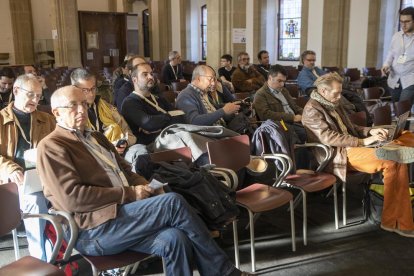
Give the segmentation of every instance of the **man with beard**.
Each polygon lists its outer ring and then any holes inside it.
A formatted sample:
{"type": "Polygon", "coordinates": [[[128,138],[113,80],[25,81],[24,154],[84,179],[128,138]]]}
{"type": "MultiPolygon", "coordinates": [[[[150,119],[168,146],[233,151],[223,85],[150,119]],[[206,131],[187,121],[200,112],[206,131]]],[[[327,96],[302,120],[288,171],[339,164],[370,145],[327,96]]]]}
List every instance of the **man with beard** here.
{"type": "Polygon", "coordinates": [[[12,93],[12,89],[15,78],[15,74],[11,68],[6,67],[1,70],[0,71],[0,110],[7,106],[12,100],[13,95],[12,93]]]}
{"type": "Polygon", "coordinates": [[[208,92],[216,89],[216,76],[214,71],[209,66],[203,65],[199,65],[194,69],[192,77],[192,82],[178,95],[176,103],[177,108],[178,108],[185,112],[186,122],[190,124],[206,126],[219,125],[225,125],[226,118],[230,117],[240,109],[240,105],[231,102],[226,104],[221,108],[217,109],[209,99],[208,92]]]}
{"type": "Polygon", "coordinates": [[[232,75],[232,82],[236,92],[254,92],[264,85],[266,79],[258,72],[252,64],[250,64],[250,59],[248,53],[244,52],[238,53],[238,66],[232,75]]]}
{"type": "Polygon", "coordinates": [[[155,95],[151,94],[150,90],[155,84],[152,68],[149,64],[144,63],[136,65],[131,75],[134,86],[134,91],[126,97],[122,105],[121,112],[131,129],[133,133],[138,139],[138,144],[143,144],[147,145],[153,142],[162,129],[173,123],[173,117],[167,112],[172,110],[172,108],[166,100],[155,95]]]}
{"type": "Polygon", "coordinates": [[[382,70],[383,74],[388,74],[388,85],[392,90],[392,97],[394,102],[408,100],[414,105],[414,26],[414,7],[408,7],[400,11],[400,21],[401,31],[395,33],[392,39],[390,48],[387,57],[381,70],[382,70]]]}
{"type": "Polygon", "coordinates": [[[259,64],[256,65],[257,70],[262,74],[265,79],[269,78],[268,77],[268,75],[271,65],[269,61],[269,55],[268,51],[264,50],[261,50],[258,54],[257,56],[259,61],[259,64]]]}
{"type": "MultiPolygon", "coordinates": [[[[341,96],[343,79],[336,73],[330,73],[318,78],[315,82],[317,90],[313,91],[303,111],[302,122],[307,132],[308,141],[325,144],[331,147],[333,155],[324,170],[336,176],[345,183],[347,170],[355,170],[367,173],[373,173],[382,172],[384,185],[384,202],[381,223],[381,228],[386,231],[393,232],[406,237],[414,237],[414,229],[412,209],[409,192],[407,164],[377,158],[376,151],[381,150],[373,147],[364,147],[379,141],[387,140],[388,130],[381,128],[373,128],[354,125],[347,116],[343,106],[339,103],[341,96]]],[[[409,132],[405,132],[392,143],[414,147],[414,135],[409,132]]],[[[315,152],[315,156],[320,162],[325,154],[318,148],[315,152]]]]}

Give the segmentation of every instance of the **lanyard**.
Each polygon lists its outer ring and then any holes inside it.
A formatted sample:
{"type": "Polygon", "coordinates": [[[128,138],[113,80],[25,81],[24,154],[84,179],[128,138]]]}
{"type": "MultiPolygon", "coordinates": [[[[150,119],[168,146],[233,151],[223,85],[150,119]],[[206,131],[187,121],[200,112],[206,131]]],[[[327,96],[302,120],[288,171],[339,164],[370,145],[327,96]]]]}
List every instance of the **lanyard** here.
{"type": "Polygon", "coordinates": [[[134,91],[133,93],[140,97],[142,99],[153,107],[158,111],[163,112],[161,113],[167,114],[168,112],[163,109],[160,107],[159,107],[158,103],[155,98],[151,93],[150,96],[153,102],[150,101],[145,97],[138,93],[139,92],[134,91]]]}
{"type": "Polygon", "coordinates": [[[32,117],[31,115],[30,122],[29,139],[27,138],[25,133],[18,120],[17,117],[15,117],[15,121],[16,125],[20,131],[21,134],[24,140],[29,144],[30,148],[32,148],[31,138],[30,135],[31,137],[32,125],[32,117]]]}
{"type": "Polygon", "coordinates": [[[100,131],[99,123],[99,119],[96,107],[96,105],[97,104],[93,103],[93,108],[95,115],[96,119],[95,123],[97,125],[92,127],[94,128],[95,127],[97,128],[94,130],[99,131],[100,131]]]}
{"type": "Polygon", "coordinates": [[[177,73],[176,73],[174,68],[171,64],[170,62],[170,65],[174,74],[176,81],[178,78],[177,77],[178,71],[179,69],[177,64],[177,73]]]}
{"type": "MultiPolygon", "coordinates": [[[[13,94],[11,91],[9,97],[7,104],[11,102],[13,94]]],[[[1,95],[3,93],[0,93],[0,96],[2,102],[4,102],[3,95],[1,95]]]]}
{"type": "MultiPolygon", "coordinates": [[[[115,163],[102,153],[87,143],[84,144],[95,153],[98,157],[100,159],[106,163],[106,164],[112,168],[114,172],[116,172],[119,176],[122,182],[123,186],[129,186],[128,182],[124,174],[116,164],[115,166],[115,163]]],[[[96,140],[96,139],[91,136],[91,138],[92,142],[100,147],[101,147],[97,141],[96,140]]]]}

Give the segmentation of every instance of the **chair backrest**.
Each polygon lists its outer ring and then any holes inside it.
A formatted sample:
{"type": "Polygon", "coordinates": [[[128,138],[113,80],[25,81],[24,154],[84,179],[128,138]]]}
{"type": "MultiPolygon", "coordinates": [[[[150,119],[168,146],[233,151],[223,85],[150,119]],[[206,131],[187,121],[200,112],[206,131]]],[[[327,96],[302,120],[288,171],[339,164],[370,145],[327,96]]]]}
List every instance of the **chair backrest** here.
{"type": "Polygon", "coordinates": [[[296,104],[302,108],[304,108],[309,99],[309,97],[302,96],[298,96],[300,97],[296,98],[296,104]]]}
{"type": "Polygon", "coordinates": [[[403,100],[405,101],[400,101],[395,103],[395,110],[396,116],[399,116],[404,113],[411,110],[412,105],[410,100],[403,100]]]}
{"type": "Polygon", "coordinates": [[[174,91],[181,91],[187,87],[188,83],[187,81],[185,82],[172,82],[171,84],[173,92],[174,91]]]}
{"type": "Polygon", "coordinates": [[[374,111],[374,124],[375,126],[382,125],[391,125],[392,121],[391,110],[390,105],[384,105],[386,106],[377,107],[374,111]]]}
{"type": "Polygon", "coordinates": [[[298,85],[292,84],[286,84],[285,86],[288,91],[289,91],[290,95],[294,98],[298,98],[299,96],[299,89],[298,85]]]}
{"type": "Polygon", "coordinates": [[[364,99],[368,100],[373,99],[379,99],[384,95],[385,91],[382,87],[370,87],[368,88],[364,88],[363,91],[364,95],[364,99]]]}
{"type": "Polygon", "coordinates": [[[345,68],[344,72],[345,74],[343,75],[350,77],[350,81],[356,81],[360,79],[360,70],[356,68],[345,68]]]}
{"type": "Polygon", "coordinates": [[[363,126],[367,126],[367,116],[365,111],[361,111],[353,113],[348,116],[351,122],[356,125],[363,126]]]}
{"type": "Polygon", "coordinates": [[[175,105],[176,99],[178,94],[173,91],[166,90],[166,91],[161,92],[160,96],[163,98],[174,107],[175,107],[175,105]]]}
{"type": "Polygon", "coordinates": [[[21,215],[19,203],[19,198],[17,185],[11,182],[10,183],[2,184],[0,186],[0,236],[7,234],[12,230],[16,228],[20,223],[21,219],[21,215]]]}
{"type": "Polygon", "coordinates": [[[210,164],[215,164],[216,166],[230,169],[234,171],[237,171],[244,167],[248,165],[250,161],[250,146],[249,137],[246,135],[241,135],[228,138],[221,139],[216,141],[207,142],[207,149],[209,157],[210,164]]]}
{"type": "Polygon", "coordinates": [[[242,100],[248,97],[250,97],[250,93],[248,92],[237,92],[239,93],[234,93],[234,96],[236,100],[242,100]]]}
{"type": "Polygon", "coordinates": [[[155,162],[159,162],[163,161],[167,162],[172,161],[182,161],[188,164],[192,162],[192,156],[191,149],[188,147],[185,147],[181,148],[151,153],[150,156],[151,161],[155,162]]]}

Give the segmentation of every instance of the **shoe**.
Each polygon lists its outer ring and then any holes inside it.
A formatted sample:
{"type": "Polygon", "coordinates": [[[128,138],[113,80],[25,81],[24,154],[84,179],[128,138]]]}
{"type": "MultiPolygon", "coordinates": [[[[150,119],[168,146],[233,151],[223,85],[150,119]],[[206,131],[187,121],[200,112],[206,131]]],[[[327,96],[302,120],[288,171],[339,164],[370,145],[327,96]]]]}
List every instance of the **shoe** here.
{"type": "Polygon", "coordinates": [[[380,227],[384,230],[390,232],[394,232],[400,235],[405,237],[414,238],[414,230],[402,230],[395,228],[391,228],[381,225],[380,227]]]}
{"type": "Polygon", "coordinates": [[[247,272],[243,271],[241,274],[241,276],[253,276],[256,275],[248,272],[247,272]]]}
{"type": "Polygon", "coordinates": [[[383,146],[379,148],[375,151],[377,158],[387,160],[391,160],[400,163],[410,163],[414,162],[414,147],[407,147],[394,144],[390,144],[390,145],[383,146]]]}

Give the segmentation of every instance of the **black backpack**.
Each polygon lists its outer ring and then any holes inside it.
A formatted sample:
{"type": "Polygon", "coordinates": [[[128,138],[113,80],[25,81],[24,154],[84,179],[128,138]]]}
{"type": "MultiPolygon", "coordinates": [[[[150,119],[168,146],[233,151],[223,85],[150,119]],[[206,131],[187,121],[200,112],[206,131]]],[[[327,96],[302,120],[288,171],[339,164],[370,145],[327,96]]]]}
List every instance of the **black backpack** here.
{"type": "Polygon", "coordinates": [[[213,176],[206,168],[191,168],[184,164],[172,164],[164,162],[160,162],[158,167],[154,172],[153,178],[163,182],[169,183],[169,188],[173,191],[183,196],[186,200],[197,212],[206,224],[209,229],[214,230],[221,230],[225,229],[227,225],[235,219],[239,213],[239,209],[236,205],[235,198],[235,192],[213,176]]]}

